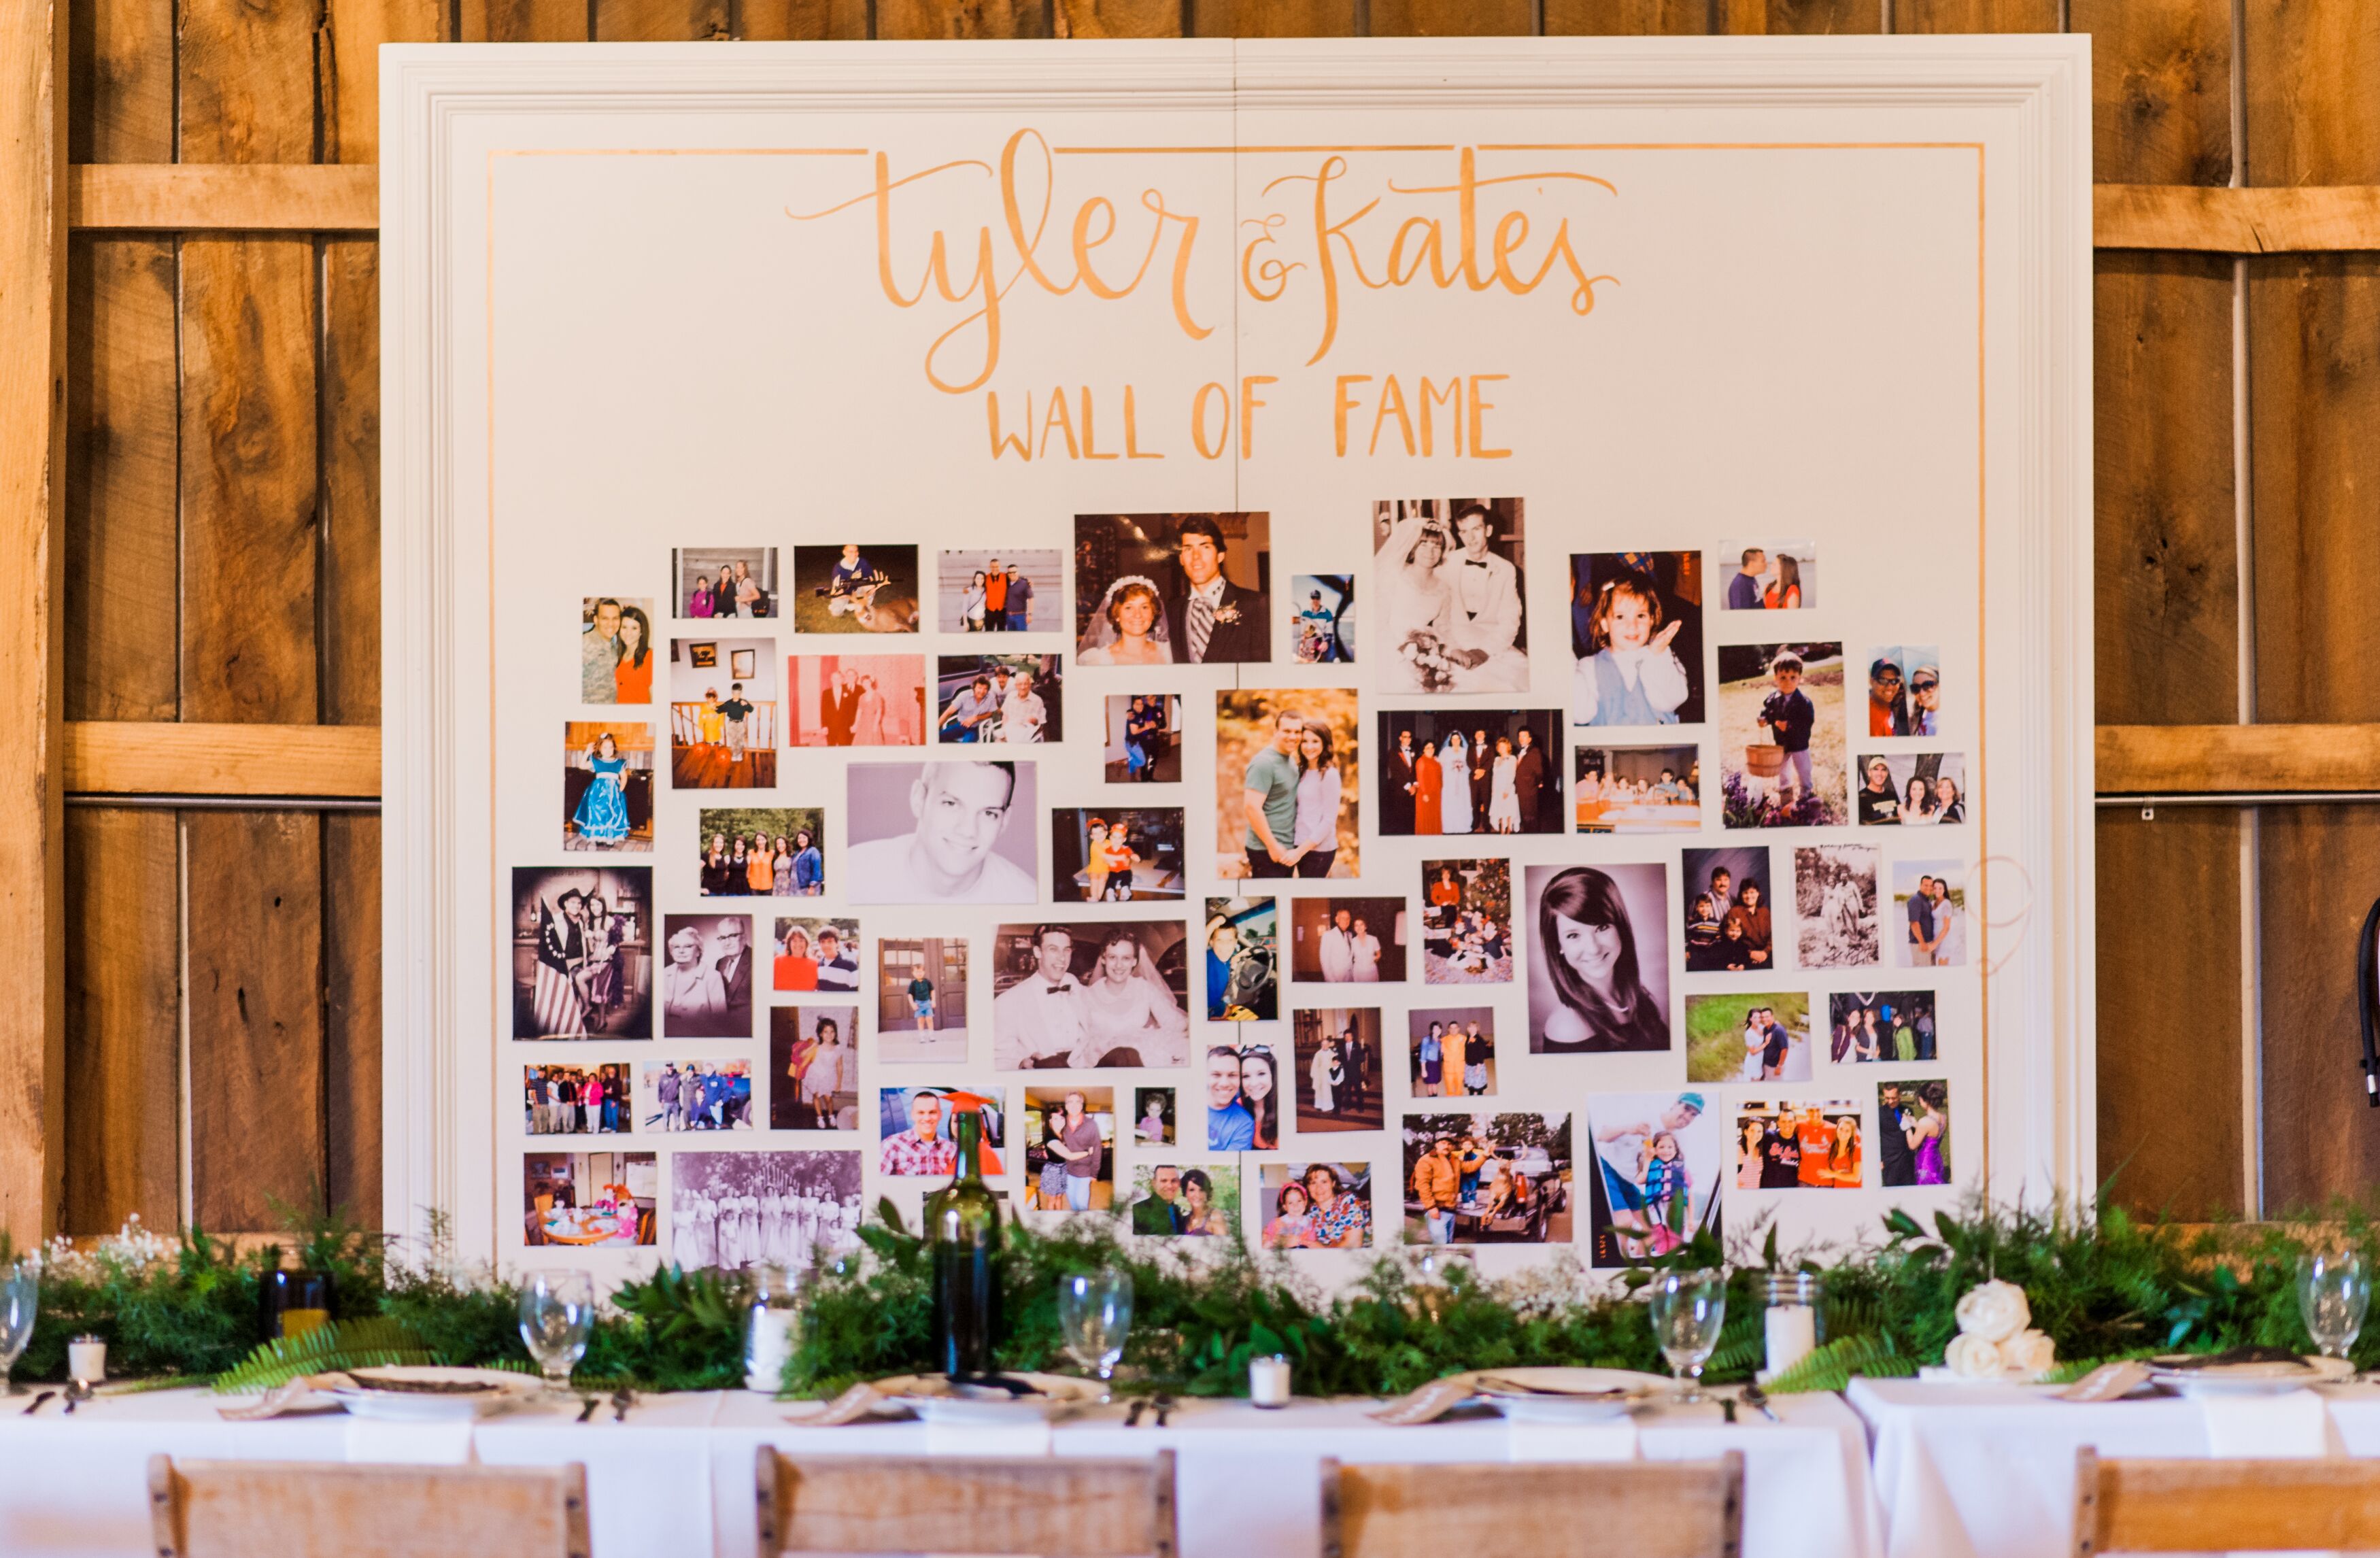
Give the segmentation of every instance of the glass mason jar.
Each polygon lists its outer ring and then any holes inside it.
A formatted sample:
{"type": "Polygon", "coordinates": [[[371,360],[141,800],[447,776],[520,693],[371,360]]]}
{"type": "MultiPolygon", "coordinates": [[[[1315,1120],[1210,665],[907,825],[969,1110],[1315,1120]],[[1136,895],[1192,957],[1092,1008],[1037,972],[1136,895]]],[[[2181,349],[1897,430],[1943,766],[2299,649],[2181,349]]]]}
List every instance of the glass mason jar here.
{"type": "Polygon", "coordinates": [[[796,1345],[807,1282],[788,1273],[784,1267],[771,1264],[757,1268],[752,1277],[746,1313],[745,1344],[746,1389],[773,1395],[783,1390],[783,1375],[796,1345]]]}
{"type": "Polygon", "coordinates": [[[1820,1343],[1820,1277],[1815,1272],[1773,1271],[1767,1273],[1764,1321],[1766,1375],[1772,1376],[1806,1357],[1820,1343]]]}

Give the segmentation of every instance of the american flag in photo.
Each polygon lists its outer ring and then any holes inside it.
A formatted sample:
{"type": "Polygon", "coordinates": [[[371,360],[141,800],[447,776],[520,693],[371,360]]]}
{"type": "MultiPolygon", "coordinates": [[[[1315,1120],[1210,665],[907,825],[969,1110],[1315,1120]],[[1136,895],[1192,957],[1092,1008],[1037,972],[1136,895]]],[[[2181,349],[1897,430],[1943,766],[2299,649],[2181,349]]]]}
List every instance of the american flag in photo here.
{"type": "Polygon", "coordinates": [[[585,1030],[585,1005],[565,966],[564,939],[549,905],[540,905],[540,950],[534,977],[533,1004],[537,1032],[541,1035],[572,1034],[585,1030]]]}

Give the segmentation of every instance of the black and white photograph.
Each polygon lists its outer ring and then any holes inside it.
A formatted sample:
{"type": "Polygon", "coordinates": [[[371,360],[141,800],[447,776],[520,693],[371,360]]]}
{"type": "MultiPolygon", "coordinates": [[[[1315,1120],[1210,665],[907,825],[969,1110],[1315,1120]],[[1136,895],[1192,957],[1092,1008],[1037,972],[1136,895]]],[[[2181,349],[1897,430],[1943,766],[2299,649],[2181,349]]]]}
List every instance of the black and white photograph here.
{"type": "Polygon", "coordinates": [[[1036,768],[1032,761],[952,759],[927,762],[853,763],[846,769],[846,897],[855,904],[1031,904],[1038,895],[1036,846],[1036,768]]]}
{"type": "Polygon", "coordinates": [[[1182,703],[1180,695],[1172,693],[1108,694],[1104,700],[1104,778],[1109,784],[1175,783],[1181,780],[1182,703]]]}
{"type": "Polygon", "coordinates": [[[767,1107],[768,1128],[781,1130],[856,1130],[858,1124],[858,1008],[855,1006],[774,1007],[770,1013],[767,1107]]]}
{"type": "Polygon", "coordinates": [[[669,669],[672,785],[678,789],[772,788],[776,783],[780,726],[779,665],[773,639],[672,638],[669,646],[669,669]]]}
{"type": "Polygon", "coordinates": [[[1058,808],[1051,813],[1052,896],[1056,902],[1120,903],[1137,901],[1181,901],[1185,895],[1184,814],[1181,808],[1058,808]]]}
{"type": "Polygon", "coordinates": [[[663,916],[664,960],[660,972],[662,1038],[749,1038],[753,1030],[753,976],[752,918],[747,915],[690,914],[663,916]]]}
{"type": "Polygon", "coordinates": [[[597,1150],[564,1152],[530,1151],[523,1157],[524,1244],[532,1248],[554,1246],[577,1248],[651,1247],[657,1243],[659,1225],[657,1155],[651,1151],[597,1150]]]}
{"type": "Polygon", "coordinates": [[[1493,1096],[1498,1089],[1495,1053],[1496,1011],[1488,1005],[1411,1009],[1407,1014],[1409,1057],[1409,1089],[1415,1100],[1493,1096]]]}
{"type": "Polygon", "coordinates": [[[1799,967],[1807,969],[1876,967],[1881,959],[1878,909],[1878,849],[1870,846],[1836,844],[1795,847],[1795,913],[1799,923],[1799,967]]]}
{"type": "Polygon", "coordinates": [[[968,1055],[968,943],[964,937],[884,937],[878,941],[878,983],[875,1058],[882,1063],[964,1065],[968,1055]]]}
{"type": "Polygon", "coordinates": [[[1769,849],[1763,845],[1711,848],[1689,848],[1681,852],[1681,898],[1683,904],[1684,966],[1689,973],[1766,973],[1779,966],[1773,937],[1772,870],[1769,849]]]}
{"type": "Polygon", "coordinates": [[[1209,1021],[1272,1021],[1279,1017],[1280,960],[1277,902],[1272,898],[1208,898],[1203,921],[1206,1016],[1209,1021]]]}
{"type": "Polygon", "coordinates": [[[1832,1059],[1835,1064],[1932,1063],[1937,1059],[1939,1036],[1936,992],[1925,990],[1835,992],[1828,995],[1832,1059]]]}
{"type": "Polygon", "coordinates": [[[1384,1034],[1380,1010],[1368,1008],[1301,1008],[1291,1013],[1296,1093],[1296,1128],[1300,1133],[1378,1130],[1383,1126],[1386,1091],[1384,1034]]]}
{"type": "Polygon", "coordinates": [[[1844,663],[1840,641],[1722,645],[1717,650],[1720,686],[1718,716],[1724,826],[1732,829],[1833,826],[1847,822],[1848,765],[1844,706],[1844,663]]]}
{"type": "Polygon", "coordinates": [[[1075,594],[1076,663],[1083,667],[1264,663],[1271,658],[1271,609],[1269,597],[1269,520],[1265,513],[1078,515],[1075,519],[1075,594]]]}
{"type": "Polygon", "coordinates": [[[1384,500],[1374,503],[1374,677],[1383,692],[1457,694],[1525,691],[1529,684],[1524,508],[1522,499],[1458,497],[1384,500]]]}
{"type": "Polygon", "coordinates": [[[1587,1099],[1586,1120],[1596,1163],[1590,1177],[1590,1270],[1620,1270],[1670,1254],[1702,1233],[1719,1235],[1724,1187],[1730,1168],[1729,1118],[1699,1091],[1592,1095],[1587,1099]]]}
{"type": "Polygon", "coordinates": [[[997,654],[984,653],[939,655],[933,702],[937,743],[944,745],[1033,746],[1062,741],[1063,735],[1062,663],[1060,654],[997,654]]]}
{"type": "Polygon", "coordinates": [[[1539,1055],[1664,1051],[1671,1046],[1669,966],[1670,919],[1666,867],[1658,863],[1587,866],[1531,865],[1524,868],[1524,914],[1528,925],[1529,1049],[1539,1055]]]}
{"type": "Polygon", "coordinates": [[[1963,754],[1928,752],[1903,754],[1870,754],[1858,759],[1859,787],[1853,797],[1858,823],[1863,826],[1890,825],[1919,826],[1963,823],[1967,820],[1963,754]]]}
{"type": "Polygon", "coordinates": [[[513,1038],[519,1040],[597,1038],[650,1040],[652,968],[651,868],[646,867],[558,869],[516,867],[513,873],[513,1038]]]}
{"type": "Polygon", "coordinates": [[[860,988],[862,964],[859,921],[849,918],[780,917],[774,921],[772,990],[797,994],[855,995],[860,988]]]}
{"type": "Polygon", "coordinates": [[[1788,539],[1724,540],[1715,556],[1730,572],[1721,596],[1724,608],[1730,611],[1793,610],[1817,607],[1818,557],[1815,542],[1788,539]]]}
{"type": "Polygon", "coordinates": [[[1402,898],[1336,896],[1290,898],[1291,972],[1294,980],[1337,983],[1402,982],[1405,978],[1409,920],[1406,901],[1402,898]]]}
{"type": "Polygon", "coordinates": [[[524,1067],[524,1134],[534,1136],[630,1133],[636,1119],[628,1095],[632,1085],[628,1064],[607,1065],[533,1065],[524,1067]]]}
{"type": "Polygon", "coordinates": [[[1966,895],[1968,869],[1963,860],[1896,860],[1892,867],[1894,967],[1936,968],[1965,966],[1969,954],[1966,895]]]}
{"type": "Polygon", "coordinates": [[[1378,714],[1380,832],[1387,836],[1484,834],[1560,834],[1568,831],[1562,805],[1563,771],[1561,715],[1554,710],[1395,710],[1378,714]]]}
{"type": "Polygon", "coordinates": [[[1294,662],[1301,664],[1349,663],[1354,661],[1354,576],[1339,575],[1299,575],[1293,577],[1290,624],[1294,662]]]}
{"type": "Polygon", "coordinates": [[[750,1131],[757,1128],[754,1081],[748,1058],[718,1056],[638,1062],[633,1102],[638,1130],[648,1135],[684,1132],[750,1131]]]}
{"type": "Polygon", "coordinates": [[[827,867],[822,846],[825,835],[824,810],[818,807],[702,809],[699,813],[698,834],[702,846],[698,876],[699,891],[703,896],[821,896],[827,890],[827,867]]]}
{"type": "Polygon", "coordinates": [[[1624,748],[1580,746],[1573,752],[1573,793],[1575,830],[1581,834],[1652,834],[1697,832],[1702,824],[1699,750],[1691,744],[1624,748]]]}
{"type": "Polygon", "coordinates": [[[1423,903],[1423,983],[1430,985],[1505,984],[1512,980],[1514,956],[1512,915],[1511,861],[1501,858],[1425,860],[1420,870],[1423,903]]]}
{"type": "Polygon", "coordinates": [[[1052,632],[1064,630],[1061,552],[1053,548],[1010,547],[994,550],[942,550],[936,562],[936,624],[941,633],[1052,632]]]}
{"type": "Polygon", "coordinates": [[[795,1274],[859,1245],[861,1161],[856,1150],[683,1151],[673,1159],[672,1258],[684,1270],[739,1271],[772,1265],[795,1274]]]}
{"type": "Polygon", "coordinates": [[[654,770],[653,728],[649,724],[594,721],[565,722],[562,798],[562,848],[566,852],[647,853],[652,849],[654,770]]]}
{"type": "Polygon", "coordinates": [[[1702,556],[1695,552],[1625,552],[1573,554],[1570,558],[1572,664],[1571,720],[1577,726],[1623,728],[1701,724],[1705,716],[1702,556]]]}
{"type": "Polygon", "coordinates": [[[1466,1114],[1407,1114],[1401,1122],[1405,1187],[1403,1238],[1408,1245],[1466,1245],[1571,1242],[1572,1232],[1572,1143],[1570,1115],[1513,1113],[1481,1115],[1466,1114]]]}
{"type": "Polygon", "coordinates": [[[649,704],[657,641],[653,631],[654,607],[651,598],[591,596],[582,598],[580,703],[588,705],[649,704]]]}
{"type": "Polygon", "coordinates": [[[680,618],[698,620],[726,617],[771,618],[781,615],[777,549],[761,545],[674,548],[671,554],[674,612],[680,618]]]}
{"type": "Polygon", "coordinates": [[[994,1070],[1181,1067],[1190,1062],[1185,928],[1179,919],[1003,924],[995,933],[992,1014],[994,1070]]]}
{"type": "Polygon", "coordinates": [[[913,633],[918,630],[920,574],[917,546],[848,543],[839,545],[798,546],[794,549],[794,606],[789,615],[796,630],[805,633],[913,633]]]}

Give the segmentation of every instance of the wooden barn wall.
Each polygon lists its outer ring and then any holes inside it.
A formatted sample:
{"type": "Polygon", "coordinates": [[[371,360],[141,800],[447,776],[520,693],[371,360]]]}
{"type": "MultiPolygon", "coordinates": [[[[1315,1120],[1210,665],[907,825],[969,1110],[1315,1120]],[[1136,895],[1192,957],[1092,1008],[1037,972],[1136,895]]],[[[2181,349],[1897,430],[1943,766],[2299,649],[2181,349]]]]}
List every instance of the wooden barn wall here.
{"type": "MultiPolygon", "coordinates": [[[[2380,9],[2359,1],[2181,0],[78,0],[68,7],[67,150],[72,163],[371,163],[377,156],[374,48],[382,42],[750,39],[2088,31],[2095,35],[2097,178],[2109,184],[2380,184],[2380,9]]],[[[108,232],[77,233],[69,250],[62,699],[67,721],[375,725],[378,720],[376,245],[370,236],[108,232]]],[[[2368,252],[2257,257],[2108,250],[2097,270],[2097,716],[2107,725],[2380,721],[2380,615],[2369,605],[2380,482],[2380,263],[2368,252]]],[[[379,822],[371,811],[80,805],[67,810],[63,1227],[90,1235],[137,1213],[152,1227],[271,1228],[277,1206],[324,1198],[372,1217],[379,1207],[379,822]]],[[[2192,1217],[2290,1207],[2372,1183],[2380,1148],[2357,1099],[2347,963],[2362,906],[2380,884],[2380,809],[2299,805],[2103,809],[2099,820],[2100,1161],[2124,1201],[2192,1217]]]]}

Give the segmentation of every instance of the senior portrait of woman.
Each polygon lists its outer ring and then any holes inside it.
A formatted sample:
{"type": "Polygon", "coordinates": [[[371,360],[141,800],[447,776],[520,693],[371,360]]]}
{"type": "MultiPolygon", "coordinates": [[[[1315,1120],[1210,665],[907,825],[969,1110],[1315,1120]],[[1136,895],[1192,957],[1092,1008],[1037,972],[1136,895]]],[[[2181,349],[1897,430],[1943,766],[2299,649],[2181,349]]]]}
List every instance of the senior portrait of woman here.
{"type": "Polygon", "coordinates": [[[1535,1054],[1666,1050],[1670,1045],[1666,871],[1660,864],[1616,864],[1608,868],[1529,866],[1524,877],[1534,934],[1529,944],[1529,1048],[1535,1054]]]}

